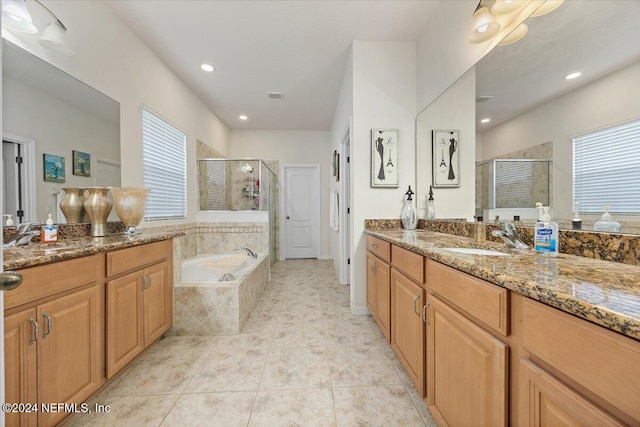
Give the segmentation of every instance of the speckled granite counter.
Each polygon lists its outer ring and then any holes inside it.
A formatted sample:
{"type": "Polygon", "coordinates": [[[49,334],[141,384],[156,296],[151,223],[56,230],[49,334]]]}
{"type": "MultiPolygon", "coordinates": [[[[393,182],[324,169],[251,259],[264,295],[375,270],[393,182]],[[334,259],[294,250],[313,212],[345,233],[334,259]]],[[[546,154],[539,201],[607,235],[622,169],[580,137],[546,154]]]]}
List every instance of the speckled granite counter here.
{"type": "Polygon", "coordinates": [[[640,267],[564,254],[556,258],[539,256],[533,251],[521,251],[509,250],[503,245],[491,242],[480,244],[471,239],[452,235],[420,230],[411,231],[399,230],[365,230],[366,233],[505,288],[562,310],[633,338],[640,341],[640,267]],[[465,247],[490,249],[513,254],[510,256],[486,256],[456,253],[442,248],[465,247]]]}
{"type": "Polygon", "coordinates": [[[29,246],[6,248],[3,251],[4,263],[4,270],[16,270],[65,260],[90,255],[101,252],[106,252],[168,239],[181,236],[182,232],[156,233],[143,233],[132,236],[126,236],[122,234],[102,237],[84,237],[62,240],[56,243],[46,244],[33,244],[29,246]]]}

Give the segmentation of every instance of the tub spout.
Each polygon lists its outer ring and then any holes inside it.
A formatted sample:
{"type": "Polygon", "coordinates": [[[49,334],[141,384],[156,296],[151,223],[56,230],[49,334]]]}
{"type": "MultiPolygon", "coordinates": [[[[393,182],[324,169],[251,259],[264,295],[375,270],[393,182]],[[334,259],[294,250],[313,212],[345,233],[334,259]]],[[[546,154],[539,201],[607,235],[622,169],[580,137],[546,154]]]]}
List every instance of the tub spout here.
{"type": "Polygon", "coordinates": [[[241,247],[236,249],[237,250],[245,250],[252,258],[257,259],[257,254],[253,251],[250,249],[246,247],[241,247]]]}

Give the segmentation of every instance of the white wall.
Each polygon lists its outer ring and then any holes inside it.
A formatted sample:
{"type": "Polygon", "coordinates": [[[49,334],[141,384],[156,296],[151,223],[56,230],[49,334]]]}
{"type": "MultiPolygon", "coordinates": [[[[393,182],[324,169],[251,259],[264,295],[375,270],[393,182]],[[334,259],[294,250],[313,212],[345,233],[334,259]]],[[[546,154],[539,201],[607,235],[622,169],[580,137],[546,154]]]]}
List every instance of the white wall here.
{"type": "Polygon", "coordinates": [[[67,26],[67,41],[76,53],[71,57],[62,57],[51,54],[37,43],[37,35],[8,36],[9,40],[107,95],[121,104],[121,142],[122,186],[143,186],[141,129],[142,119],[139,110],[142,102],[186,131],[188,135],[187,151],[188,177],[188,216],[183,220],[143,222],[142,227],[174,224],[194,221],[198,205],[197,198],[197,180],[195,162],[196,138],[224,154],[229,153],[229,130],[186,84],[118,18],[104,2],[94,1],[43,1],[67,26]]]}
{"type": "Polygon", "coordinates": [[[631,88],[637,89],[640,84],[640,61],[634,64],[544,104],[509,121],[483,132],[482,155],[484,161],[507,153],[553,140],[553,184],[554,216],[558,218],[571,218],[571,213],[573,164],[571,137],[584,133],[635,118],[640,118],[640,103],[637,96],[632,96],[630,92],[631,88]]]}
{"type": "MultiPolygon", "coordinates": [[[[231,131],[229,158],[261,158],[267,160],[278,160],[281,168],[287,164],[307,164],[320,165],[320,202],[321,210],[320,214],[321,258],[331,258],[331,252],[329,224],[329,197],[331,181],[333,179],[331,167],[332,158],[331,141],[331,134],[327,131],[231,131]]],[[[279,183],[281,198],[284,194],[283,187],[284,183],[282,179],[279,183]]],[[[285,218],[281,213],[280,218],[285,218]]]]}
{"type": "Polygon", "coordinates": [[[415,142],[416,92],[416,44],[411,42],[375,42],[353,41],[353,123],[351,147],[352,190],[351,195],[351,226],[354,237],[353,241],[351,293],[351,308],[354,313],[366,313],[366,276],[364,220],[370,218],[388,218],[399,219],[408,185],[415,186],[415,169],[414,164],[415,142]],[[399,143],[398,156],[399,182],[398,188],[371,188],[371,130],[375,128],[399,130],[399,143]]]}
{"type": "Polygon", "coordinates": [[[56,214],[56,199],[51,195],[64,187],[85,187],[94,185],[97,159],[101,159],[120,162],[119,131],[118,124],[92,114],[47,93],[24,84],[4,75],[2,98],[4,115],[3,128],[4,132],[34,140],[36,150],[36,189],[37,205],[36,220],[43,221],[47,219],[47,213],[56,214]],[[65,183],[44,182],[43,177],[43,153],[58,155],[65,158],[65,183]],[[73,175],[72,150],[77,150],[91,154],[91,178],[73,175]],[[73,122],[73,128],[67,125],[73,122]]]}
{"type": "Polygon", "coordinates": [[[420,218],[425,218],[429,186],[432,182],[432,130],[437,129],[460,129],[459,153],[460,157],[460,186],[455,188],[433,188],[436,218],[465,218],[472,221],[474,213],[475,185],[476,132],[475,119],[475,68],[466,73],[425,109],[419,115],[416,123],[417,133],[416,138],[417,142],[416,159],[418,165],[416,172],[418,191],[416,195],[420,218]]]}

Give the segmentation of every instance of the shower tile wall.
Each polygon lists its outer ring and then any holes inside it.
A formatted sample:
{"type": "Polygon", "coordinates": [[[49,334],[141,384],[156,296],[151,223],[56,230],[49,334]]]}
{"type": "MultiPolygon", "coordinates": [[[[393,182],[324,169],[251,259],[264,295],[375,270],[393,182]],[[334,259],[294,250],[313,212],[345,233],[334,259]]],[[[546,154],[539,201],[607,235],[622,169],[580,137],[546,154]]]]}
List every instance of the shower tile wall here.
{"type": "MultiPolygon", "coordinates": [[[[213,162],[208,162],[206,168],[206,173],[198,173],[200,209],[215,209],[226,210],[225,195],[225,173],[223,163],[213,162]]],[[[225,158],[222,154],[198,140],[196,150],[196,156],[198,159],[205,158],[225,158]]],[[[199,163],[198,167],[202,166],[199,163]]]]}

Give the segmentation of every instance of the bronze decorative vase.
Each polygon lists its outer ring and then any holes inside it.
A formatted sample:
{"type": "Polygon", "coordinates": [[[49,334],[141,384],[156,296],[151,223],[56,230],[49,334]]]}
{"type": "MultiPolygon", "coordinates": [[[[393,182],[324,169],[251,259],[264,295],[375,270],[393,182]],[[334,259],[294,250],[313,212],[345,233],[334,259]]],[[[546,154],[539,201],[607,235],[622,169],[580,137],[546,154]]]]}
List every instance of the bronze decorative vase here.
{"type": "Polygon", "coordinates": [[[66,219],[67,223],[71,224],[80,223],[83,218],[84,208],[83,204],[84,200],[84,188],[63,188],[65,195],[60,204],[60,208],[66,219]]]}
{"type": "Polygon", "coordinates": [[[134,234],[141,233],[136,228],[142,219],[145,211],[147,195],[150,190],[146,188],[124,187],[120,188],[111,188],[115,209],[119,218],[126,227],[125,234],[134,234]]]}
{"type": "Polygon", "coordinates": [[[112,207],[112,202],[107,195],[110,188],[100,187],[89,187],[85,189],[84,195],[85,197],[84,204],[84,208],[88,214],[91,222],[90,235],[94,237],[104,236],[108,235],[106,222],[112,207]]]}

